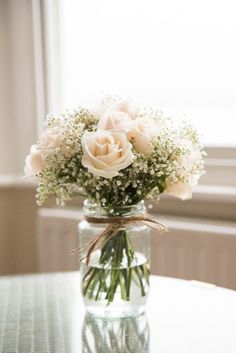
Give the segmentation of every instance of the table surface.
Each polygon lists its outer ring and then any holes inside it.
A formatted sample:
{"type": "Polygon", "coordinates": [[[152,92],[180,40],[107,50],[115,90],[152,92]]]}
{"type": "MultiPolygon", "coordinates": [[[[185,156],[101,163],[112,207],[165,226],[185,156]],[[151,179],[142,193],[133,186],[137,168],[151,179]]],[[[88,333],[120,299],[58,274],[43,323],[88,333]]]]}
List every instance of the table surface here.
{"type": "Polygon", "coordinates": [[[94,319],[85,313],[79,289],[79,274],[75,272],[38,275],[0,277],[0,353],[105,353],[148,353],[236,353],[236,292],[213,286],[206,286],[200,283],[164,277],[151,276],[151,290],[147,306],[146,314],[136,318],[113,320],[94,319]]]}

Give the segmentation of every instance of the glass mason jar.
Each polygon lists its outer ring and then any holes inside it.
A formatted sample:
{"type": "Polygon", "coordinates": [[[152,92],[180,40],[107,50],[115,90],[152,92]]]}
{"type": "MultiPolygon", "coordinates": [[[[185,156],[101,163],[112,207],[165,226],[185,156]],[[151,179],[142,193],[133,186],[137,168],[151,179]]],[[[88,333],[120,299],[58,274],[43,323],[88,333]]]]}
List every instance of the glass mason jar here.
{"type": "Polygon", "coordinates": [[[146,209],[143,201],[135,205],[111,208],[103,207],[99,207],[95,204],[89,203],[86,199],[83,209],[85,216],[95,218],[93,222],[85,220],[79,223],[79,231],[80,247],[85,247],[81,254],[81,289],[84,301],[87,311],[95,316],[111,318],[136,316],[144,312],[149,290],[149,278],[150,272],[149,268],[150,258],[150,241],[149,228],[141,222],[122,223],[121,227],[112,234],[109,230],[100,240],[100,245],[95,247],[88,258],[87,256],[91,246],[91,241],[104,233],[107,228],[112,226],[116,221],[116,217],[132,217],[146,213],[146,209]],[[96,218],[100,220],[104,217],[104,223],[95,223],[96,218]],[[107,218],[110,223],[105,223],[107,218]],[[114,218],[114,222],[110,221],[114,218]]]}

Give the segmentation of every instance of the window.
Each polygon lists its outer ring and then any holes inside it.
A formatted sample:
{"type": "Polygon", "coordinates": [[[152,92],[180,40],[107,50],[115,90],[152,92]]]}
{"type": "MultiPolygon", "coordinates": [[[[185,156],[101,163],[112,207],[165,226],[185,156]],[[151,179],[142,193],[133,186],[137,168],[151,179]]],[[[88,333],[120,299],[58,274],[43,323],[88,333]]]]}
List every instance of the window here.
{"type": "Polygon", "coordinates": [[[222,0],[179,1],[171,0],[160,1],[154,0],[105,0],[71,1],[61,0],[59,4],[60,30],[60,49],[61,61],[60,74],[62,95],[61,106],[54,108],[62,109],[76,106],[80,103],[92,101],[102,93],[111,93],[131,96],[140,103],[155,105],[168,114],[178,116],[182,113],[194,123],[203,134],[205,144],[212,146],[236,146],[235,130],[236,124],[236,48],[234,44],[236,36],[235,7],[234,1],[222,0]]]}
{"type": "Polygon", "coordinates": [[[46,49],[48,72],[46,76],[48,101],[47,111],[56,113],[68,108],[73,108],[80,104],[93,103],[104,94],[115,94],[132,97],[140,104],[155,105],[171,116],[185,116],[190,119],[203,135],[208,154],[206,162],[206,175],[201,178],[200,184],[195,190],[196,195],[189,206],[176,204],[174,200],[166,200],[167,210],[177,210],[184,215],[189,209],[190,215],[214,218],[219,216],[223,219],[235,219],[232,205],[236,201],[236,140],[235,136],[236,120],[236,48],[234,44],[236,33],[236,23],[234,19],[235,8],[234,1],[212,0],[199,0],[198,2],[186,0],[177,1],[173,0],[103,0],[71,1],[61,0],[44,3],[44,10],[46,49]],[[216,203],[219,210],[215,211],[216,203]]]}

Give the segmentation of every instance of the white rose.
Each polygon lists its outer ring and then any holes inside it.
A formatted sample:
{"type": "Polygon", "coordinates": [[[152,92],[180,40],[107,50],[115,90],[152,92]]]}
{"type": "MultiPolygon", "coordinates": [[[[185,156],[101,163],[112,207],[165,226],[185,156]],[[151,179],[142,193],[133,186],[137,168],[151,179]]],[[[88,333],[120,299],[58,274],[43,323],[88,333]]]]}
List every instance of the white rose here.
{"type": "Polygon", "coordinates": [[[119,171],[129,166],[133,162],[134,156],[132,152],[132,146],[123,131],[107,131],[99,130],[95,132],[85,132],[81,140],[82,147],[83,151],[82,164],[85,168],[88,168],[88,171],[97,176],[101,176],[105,178],[111,178],[117,176],[119,171]]]}
{"type": "Polygon", "coordinates": [[[45,152],[49,151],[58,147],[60,147],[60,146],[62,142],[63,135],[62,135],[60,126],[57,126],[47,129],[41,134],[38,148],[39,148],[40,151],[45,152]]]}
{"type": "Polygon", "coordinates": [[[136,119],[137,115],[138,114],[137,109],[133,103],[128,101],[121,101],[115,105],[108,106],[106,109],[100,110],[100,118],[98,124],[98,129],[108,130],[115,129],[124,129],[128,131],[132,125],[132,121],[136,119]]]}
{"type": "Polygon", "coordinates": [[[179,164],[178,173],[179,176],[187,181],[180,181],[176,183],[171,183],[167,182],[165,192],[168,194],[184,200],[190,199],[192,196],[192,189],[198,184],[198,180],[201,174],[197,173],[193,173],[192,169],[195,163],[197,163],[203,158],[199,149],[194,147],[193,143],[189,140],[185,139],[181,139],[177,142],[189,151],[186,155],[180,156],[176,159],[179,164]]]}
{"type": "Polygon", "coordinates": [[[100,118],[98,124],[98,129],[105,130],[122,129],[125,131],[129,131],[132,125],[133,121],[130,116],[126,113],[125,112],[113,111],[106,111],[100,118]]]}
{"type": "Polygon", "coordinates": [[[145,154],[149,154],[152,150],[152,138],[158,134],[159,130],[159,129],[156,123],[153,119],[149,118],[139,118],[134,121],[134,122],[127,134],[129,139],[132,139],[135,149],[137,152],[145,154]]]}
{"type": "Polygon", "coordinates": [[[172,196],[173,196],[182,200],[187,200],[192,198],[192,191],[193,187],[197,185],[197,181],[194,181],[194,177],[193,179],[191,178],[192,179],[188,182],[179,182],[171,184],[167,184],[167,186],[164,192],[172,196]]]}
{"type": "Polygon", "coordinates": [[[178,146],[182,147],[188,150],[188,153],[183,155],[178,158],[178,161],[184,170],[191,170],[192,166],[197,162],[202,159],[202,156],[200,150],[193,145],[192,141],[191,141],[187,139],[181,139],[176,142],[180,145],[178,146]]]}
{"type": "Polygon", "coordinates": [[[157,135],[164,126],[163,124],[158,124],[151,118],[142,118],[138,117],[138,111],[132,102],[126,101],[122,101],[112,106],[108,106],[108,110],[100,110],[100,118],[98,124],[98,129],[109,130],[117,129],[122,130],[125,132],[129,140],[132,140],[136,151],[140,153],[147,154],[151,153],[152,147],[152,138],[157,135]]]}
{"type": "Polygon", "coordinates": [[[34,176],[45,167],[45,162],[42,155],[41,154],[38,150],[36,145],[32,145],[30,152],[30,154],[26,157],[25,164],[24,172],[26,176],[34,176]]]}
{"type": "Polygon", "coordinates": [[[117,103],[116,108],[117,111],[123,112],[127,114],[128,114],[131,119],[136,119],[136,118],[138,115],[138,110],[134,103],[132,101],[126,100],[124,100],[117,103]]]}

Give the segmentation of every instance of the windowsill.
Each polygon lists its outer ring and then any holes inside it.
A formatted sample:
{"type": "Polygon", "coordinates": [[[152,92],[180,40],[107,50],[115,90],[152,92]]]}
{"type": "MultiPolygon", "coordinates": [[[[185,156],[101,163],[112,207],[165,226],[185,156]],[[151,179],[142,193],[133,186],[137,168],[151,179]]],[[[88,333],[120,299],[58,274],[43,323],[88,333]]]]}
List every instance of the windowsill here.
{"type": "Polygon", "coordinates": [[[195,189],[193,195],[194,198],[201,200],[209,201],[228,202],[236,203],[236,187],[231,186],[209,185],[198,185],[195,189]]]}
{"type": "Polygon", "coordinates": [[[22,175],[16,174],[0,174],[0,189],[11,189],[9,188],[16,189],[35,189],[37,185],[37,182],[24,177],[22,175]]]}
{"type": "Polygon", "coordinates": [[[236,146],[218,146],[214,145],[216,146],[206,146],[205,150],[206,150],[208,158],[210,159],[223,160],[227,159],[231,159],[235,161],[236,155],[236,146]]]}
{"type": "MultiPolygon", "coordinates": [[[[208,234],[216,234],[229,235],[236,236],[236,222],[232,222],[216,220],[208,220],[200,218],[195,218],[179,216],[172,216],[163,214],[161,215],[155,212],[152,212],[152,215],[158,217],[159,221],[167,225],[168,229],[171,230],[185,232],[196,232],[203,235],[207,233],[208,234]]],[[[39,209],[39,215],[44,218],[63,219],[79,221],[83,219],[83,215],[82,208],[78,209],[74,207],[65,209],[53,208],[43,208],[39,209]]]]}

